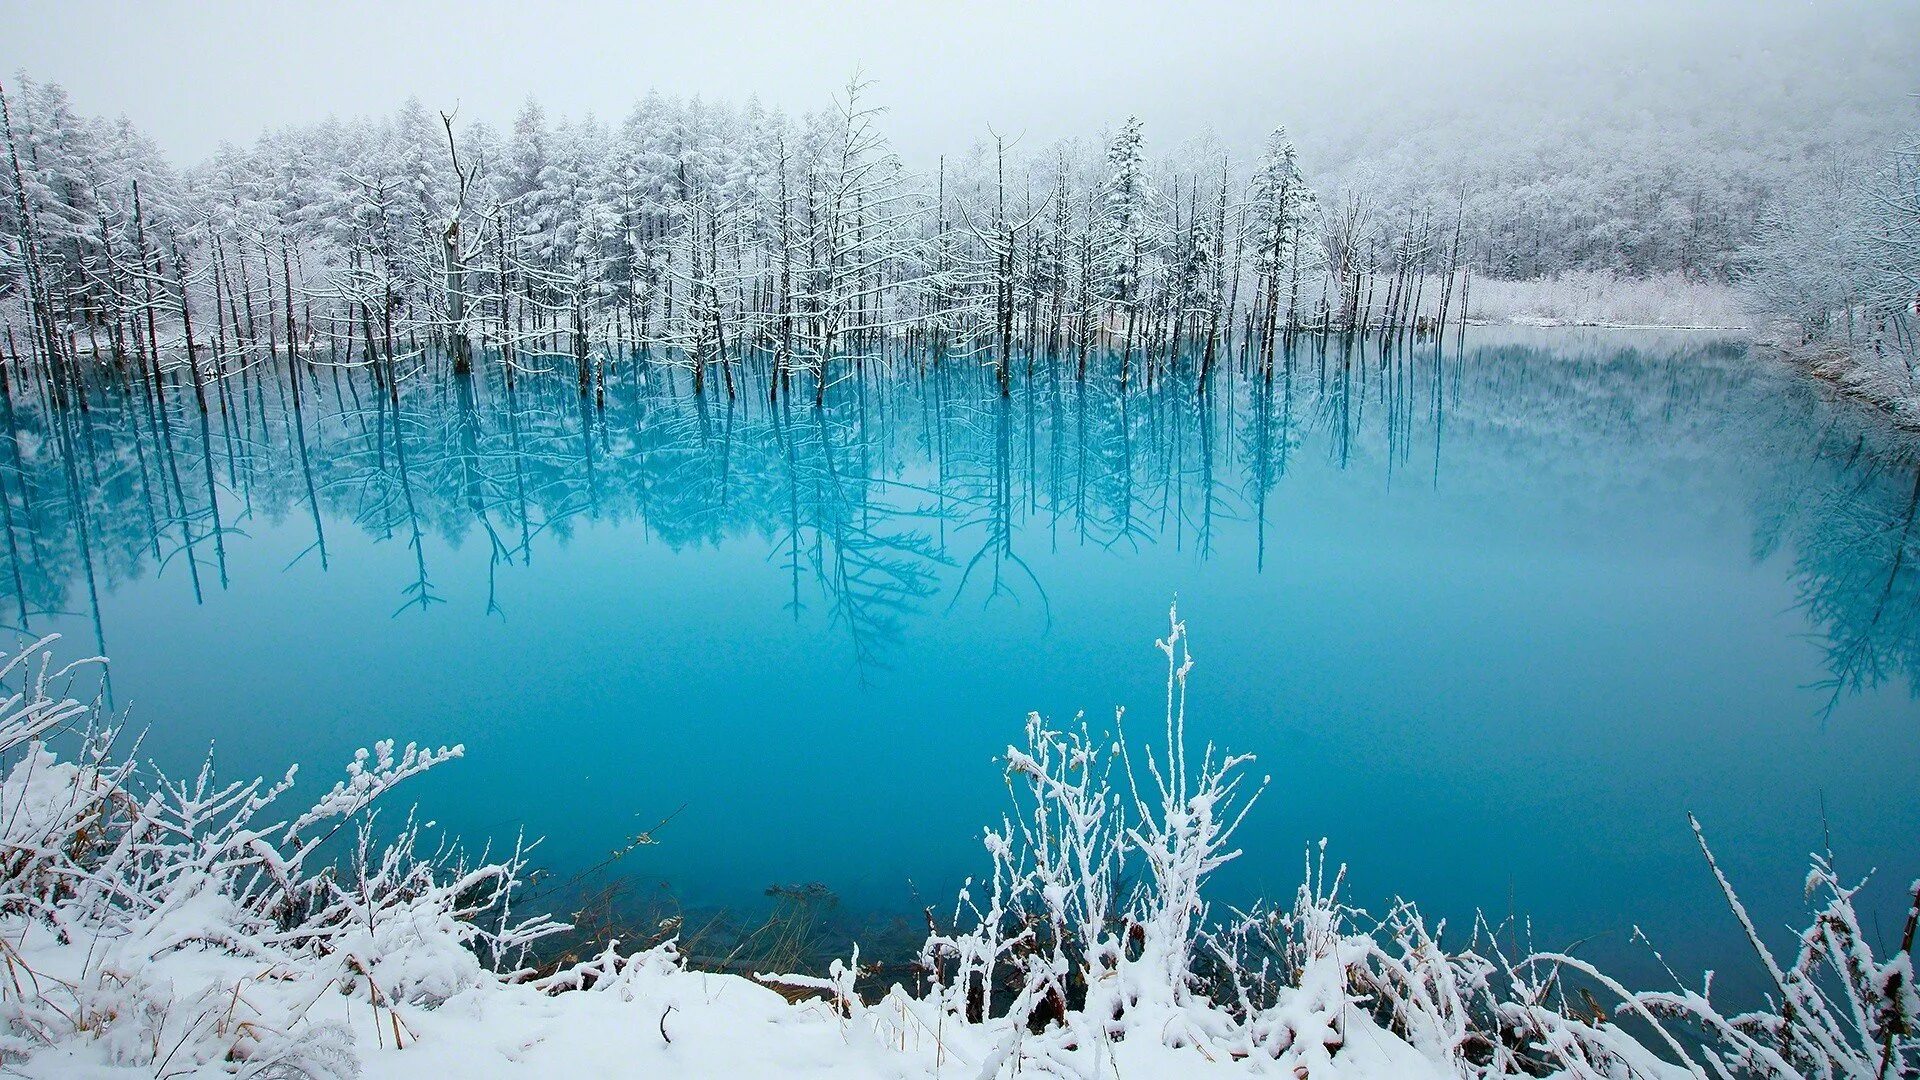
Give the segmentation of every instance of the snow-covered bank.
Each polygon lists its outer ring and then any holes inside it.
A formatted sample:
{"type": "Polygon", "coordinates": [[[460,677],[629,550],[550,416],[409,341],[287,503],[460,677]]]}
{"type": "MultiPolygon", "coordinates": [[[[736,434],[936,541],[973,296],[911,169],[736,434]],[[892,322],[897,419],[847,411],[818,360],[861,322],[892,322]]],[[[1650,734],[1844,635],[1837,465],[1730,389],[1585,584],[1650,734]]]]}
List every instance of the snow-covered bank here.
{"type": "Polygon", "coordinates": [[[1869,349],[1807,343],[1802,345],[1777,347],[1784,359],[1832,385],[1843,393],[1880,409],[1903,428],[1920,431],[1920,368],[1913,367],[1900,355],[1869,349]]]}
{"type": "Polygon", "coordinates": [[[1556,275],[1526,280],[1474,279],[1468,296],[1467,317],[1476,322],[1533,325],[1575,325],[1642,328],[1672,328],[1746,330],[1751,322],[1738,290],[1726,284],[1695,280],[1670,272],[1637,279],[1603,271],[1571,271],[1556,275]]]}
{"type": "Polygon", "coordinates": [[[1850,162],[1835,166],[1819,183],[1791,193],[1766,219],[1748,256],[1752,268],[1745,281],[1750,306],[1761,314],[1786,357],[1850,394],[1883,408],[1905,426],[1920,426],[1920,167],[1920,136],[1876,162],[1850,162]]]}
{"type": "Polygon", "coordinates": [[[1267,787],[1251,762],[1189,741],[1185,705],[1191,661],[1177,616],[1159,645],[1167,670],[1166,712],[1151,750],[1075,725],[1062,729],[1030,717],[1026,742],[1004,758],[1015,805],[985,836],[986,871],[928,933],[916,984],[862,997],[858,952],[824,974],[746,977],[688,971],[671,941],[621,947],[560,970],[530,970],[527,947],[557,927],[513,901],[523,862],[427,853],[414,819],[376,829],[374,804],[395,785],[460,753],[379,745],[308,809],[280,814],[293,783],[152,777],[115,752],[100,709],[65,697],[71,669],[53,667],[41,642],[0,670],[11,696],[0,700],[0,1058],[15,1075],[331,1077],[508,1076],[1261,1076],[1347,1078],[1914,1076],[1920,1064],[1910,946],[1877,960],[1853,912],[1852,891],[1817,861],[1808,888],[1820,905],[1797,958],[1778,964],[1746,926],[1780,998],[1765,1012],[1726,1018],[1699,992],[1632,993],[1568,955],[1513,953],[1514,928],[1479,927],[1447,942],[1406,902],[1373,919],[1342,898],[1343,872],[1312,851],[1291,904],[1242,912],[1211,909],[1203,888],[1212,870],[1241,855],[1231,837],[1267,787]]]}

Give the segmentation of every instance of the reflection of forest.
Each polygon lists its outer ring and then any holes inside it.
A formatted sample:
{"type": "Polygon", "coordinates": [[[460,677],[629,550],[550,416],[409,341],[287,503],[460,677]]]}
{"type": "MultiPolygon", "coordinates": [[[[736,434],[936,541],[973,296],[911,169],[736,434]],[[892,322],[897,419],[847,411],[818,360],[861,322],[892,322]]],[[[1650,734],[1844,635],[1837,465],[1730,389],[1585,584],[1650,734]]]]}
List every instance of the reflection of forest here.
{"type": "Polygon", "coordinates": [[[523,378],[512,388],[476,379],[406,384],[395,401],[360,369],[309,368],[298,402],[285,379],[250,375],[231,385],[226,409],[202,416],[189,394],[169,394],[164,408],[141,388],[103,387],[87,412],[52,410],[28,388],[14,387],[0,477],[8,570],[0,603],[24,631],[54,611],[98,618],[100,594],[155,567],[198,595],[227,586],[226,555],[262,519],[312,534],[301,560],[330,563],[329,530],[353,528],[406,546],[414,574],[395,594],[400,611],[436,604],[432,539],[487,544],[490,580],[586,521],[638,522],[676,548],[752,534],[773,547],[796,609],[820,606],[863,662],[877,662],[911,613],[963,601],[1047,604],[1029,547],[1174,545],[1208,558],[1222,529],[1250,529],[1258,562],[1270,558],[1266,520],[1289,470],[1305,466],[1395,477],[1452,491],[1568,501],[1623,486],[1728,501],[1755,517],[1755,557],[1791,550],[1795,584],[1828,651],[1835,695],[1897,679],[1920,684],[1919,453],[1866,418],[1823,403],[1812,390],[1754,368],[1741,346],[1655,338],[1624,349],[1614,340],[1589,338],[1380,353],[1374,347],[1306,344],[1277,365],[1272,378],[1220,378],[1203,396],[1182,380],[1130,388],[1039,373],[1004,400],[987,372],[954,363],[915,375],[867,373],[838,384],[823,408],[694,397],[658,368],[610,385],[602,408],[581,399],[571,378],[523,378]]]}

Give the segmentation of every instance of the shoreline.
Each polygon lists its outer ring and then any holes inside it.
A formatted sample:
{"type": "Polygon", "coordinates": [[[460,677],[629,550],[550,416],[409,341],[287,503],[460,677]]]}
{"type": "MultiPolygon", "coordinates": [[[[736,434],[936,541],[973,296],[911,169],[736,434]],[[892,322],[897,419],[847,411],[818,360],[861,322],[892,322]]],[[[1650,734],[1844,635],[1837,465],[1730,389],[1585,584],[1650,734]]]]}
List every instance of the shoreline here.
{"type": "Polygon", "coordinates": [[[1849,351],[1840,348],[1809,346],[1793,347],[1775,343],[1755,342],[1756,346],[1764,345],[1780,361],[1820,385],[1845,398],[1870,408],[1902,432],[1920,435],[1920,386],[1903,392],[1891,383],[1891,376],[1871,370],[1849,351]]]}
{"type": "Polygon", "coordinates": [[[622,952],[619,938],[551,964],[532,963],[531,946],[570,928],[511,900],[529,870],[522,845],[504,863],[472,862],[423,845],[413,816],[390,843],[372,837],[372,805],[399,782],[464,755],[463,747],[358,750],[343,780],[288,823],[270,806],[294,781],[174,785],[144,777],[114,747],[98,705],[55,696],[49,637],[5,665],[40,672],[0,710],[0,748],[19,757],[0,779],[9,862],[0,875],[0,945],[13,978],[0,982],[14,1037],[4,1050],[21,1075],[573,1076],[616,1075],[943,1077],[1047,1071],[1161,1080],[1200,1075],[1310,1075],[1326,1080],[1491,1080],[1496,1077],[1629,1075],[1678,1080],[1793,1053],[1844,1075],[1903,1075],[1920,1045],[1910,1041],[1912,917],[1902,947],[1877,959],[1848,884],[1819,856],[1806,880],[1811,929],[1789,974],[1774,965],[1696,820],[1688,819],[1724,899],[1793,1008],[1726,1015],[1706,991],[1632,990],[1567,952],[1503,951],[1500,926],[1481,919],[1470,941],[1441,944],[1443,929],[1403,899],[1370,916],[1347,896],[1347,868],[1311,846],[1293,901],[1222,911],[1202,897],[1212,871],[1241,855],[1233,833],[1267,786],[1249,755],[1186,752],[1186,625],[1168,612],[1166,742],[1128,751],[1116,737],[1048,727],[1036,713],[1002,760],[1016,814],[981,837],[991,873],[972,881],[945,922],[930,911],[916,977],[883,979],[855,945],[821,975],[784,973],[776,960],[736,974],[696,970],[683,950],[684,923],[662,923],[663,939],[622,952]],[[360,843],[334,861],[315,855],[326,836],[351,825],[360,843]],[[63,758],[40,737],[81,722],[78,754],[63,758]],[[1123,867],[1147,867],[1131,888],[1123,867]]]}

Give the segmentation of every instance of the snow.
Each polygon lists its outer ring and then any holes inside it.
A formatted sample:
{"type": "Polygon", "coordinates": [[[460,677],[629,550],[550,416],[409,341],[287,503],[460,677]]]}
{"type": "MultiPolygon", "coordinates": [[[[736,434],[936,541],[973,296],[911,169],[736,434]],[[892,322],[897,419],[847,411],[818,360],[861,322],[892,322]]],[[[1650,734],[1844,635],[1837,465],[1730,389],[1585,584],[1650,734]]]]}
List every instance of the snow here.
{"type": "MultiPolygon", "coordinates": [[[[126,985],[173,1036],[185,1016],[217,1014],[215,1025],[243,1057],[238,1075],[349,1075],[353,1060],[366,1078],[527,1076],[834,1077],[972,1076],[996,1058],[1009,1064],[1027,1052],[1019,1032],[953,1022],[900,990],[847,1016],[825,999],[790,1003],[776,991],[739,976],[684,970],[668,944],[624,958],[616,972],[587,989],[552,992],[543,984],[479,982],[431,1007],[414,1003],[387,1010],[289,971],[265,970],[204,948],[157,957],[130,975],[126,985]],[[300,1020],[284,1031],[269,1030],[263,1020],[297,1008],[300,1020]]],[[[1302,1033],[1296,1058],[1315,1075],[1331,1078],[1442,1077],[1451,1075],[1360,1013],[1344,1017],[1313,1002],[1338,1000],[1339,969],[1328,964],[1296,1005],[1265,1020],[1271,1029],[1302,1033]]],[[[19,1076],[152,1076],[160,1065],[181,1067],[177,1075],[232,1075],[229,1062],[156,1059],[145,1040],[124,1039],[131,1024],[108,1024],[103,1037],[68,1039],[17,1064],[19,1076]]],[[[1270,1059],[1232,1058],[1151,1038],[1131,1038],[1101,1045],[1097,1069],[1142,1078],[1202,1075],[1295,1075],[1270,1059]]],[[[57,968],[55,950],[28,948],[23,961],[44,979],[82,977],[71,952],[57,968]]]]}

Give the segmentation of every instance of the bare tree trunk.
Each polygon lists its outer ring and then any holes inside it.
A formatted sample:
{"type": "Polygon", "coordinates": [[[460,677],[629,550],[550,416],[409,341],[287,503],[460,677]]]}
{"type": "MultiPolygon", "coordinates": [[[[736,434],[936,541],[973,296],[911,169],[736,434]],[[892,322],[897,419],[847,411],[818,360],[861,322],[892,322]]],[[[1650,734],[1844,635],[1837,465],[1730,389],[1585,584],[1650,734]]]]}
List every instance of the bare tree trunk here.
{"type": "Polygon", "coordinates": [[[175,236],[172,243],[187,361],[197,403],[202,415],[208,411],[203,375],[200,368],[193,336],[191,306],[188,290],[189,270],[175,236]]]}
{"type": "Polygon", "coordinates": [[[157,267],[150,265],[138,180],[132,182],[132,193],[138,257],[142,283],[142,300],[145,310],[150,370],[154,393],[163,411],[165,406],[164,388],[160,367],[160,359],[153,289],[153,281],[157,274],[157,267]]]}
{"type": "Polygon", "coordinates": [[[297,404],[301,396],[300,357],[296,336],[291,284],[291,263],[289,243],[283,232],[281,243],[284,311],[286,323],[285,330],[288,347],[288,367],[291,379],[291,390],[297,404]]]}

